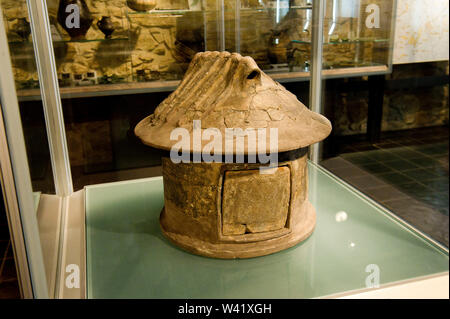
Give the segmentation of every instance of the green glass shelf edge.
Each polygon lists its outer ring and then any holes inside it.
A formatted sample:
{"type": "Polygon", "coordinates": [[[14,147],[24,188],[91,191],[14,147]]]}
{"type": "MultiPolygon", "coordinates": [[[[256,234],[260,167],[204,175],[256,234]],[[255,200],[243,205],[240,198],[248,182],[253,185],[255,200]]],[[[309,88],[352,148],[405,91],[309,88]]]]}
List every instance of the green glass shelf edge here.
{"type": "MultiPolygon", "coordinates": [[[[94,39],[74,40],[53,40],[53,43],[82,43],[101,42],[122,41],[129,41],[129,38],[114,38],[108,39],[105,38],[101,39],[94,39]]],[[[8,43],[11,44],[16,45],[28,45],[32,47],[33,43],[30,41],[12,41],[8,43]]]]}
{"type": "MultiPolygon", "coordinates": [[[[390,39],[360,39],[358,40],[341,41],[323,42],[324,46],[325,45],[354,44],[361,43],[389,43],[390,39]]],[[[311,42],[309,41],[295,40],[291,40],[292,43],[302,44],[306,44],[311,45],[311,42]]]]}
{"type": "Polygon", "coordinates": [[[37,212],[40,200],[41,192],[33,192],[33,200],[34,208],[35,212],[37,212]]]}
{"type": "Polygon", "coordinates": [[[102,42],[121,41],[129,41],[129,38],[124,37],[122,38],[117,38],[105,39],[107,38],[99,39],[94,39],[76,40],[58,40],[52,42],[59,43],[77,43],[96,42],[102,42]]]}
{"type": "MultiPolygon", "coordinates": [[[[388,43],[390,39],[362,39],[358,40],[341,41],[325,42],[322,44],[327,45],[348,44],[365,43],[388,43]]],[[[129,41],[129,38],[113,38],[109,39],[96,39],[74,40],[54,40],[53,43],[85,43],[90,42],[123,41],[129,41]]],[[[33,46],[33,43],[30,41],[10,41],[9,44],[18,45],[26,45],[33,46]]],[[[292,43],[302,44],[306,44],[310,45],[312,43],[309,41],[295,40],[291,40],[292,43]]]]}
{"type": "Polygon", "coordinates": [[[290,249],[263,257],[239,260],[220,260],[192,255],[168,243],[159,230],[159,213],[163,205],[162,177],[90,186],[85,187],[87,263],[87,298],[308,298],[326,296],[365,288],[365,267],[369,264],[379,264],[381,273],[381,285],[448,272],[448,251],[443,250],[409,226],[391,216],[388,211],[371,202],[350,186],[329,174],[326,170],[309,163],[310,190],[320,183],[319,192],[310,191],[310,199],[317,209],[317,226],[312,236],[304,242],[290,249]],[[341,209],[348,213],[348,221],[337,223],[334,214],[341,209]]]}

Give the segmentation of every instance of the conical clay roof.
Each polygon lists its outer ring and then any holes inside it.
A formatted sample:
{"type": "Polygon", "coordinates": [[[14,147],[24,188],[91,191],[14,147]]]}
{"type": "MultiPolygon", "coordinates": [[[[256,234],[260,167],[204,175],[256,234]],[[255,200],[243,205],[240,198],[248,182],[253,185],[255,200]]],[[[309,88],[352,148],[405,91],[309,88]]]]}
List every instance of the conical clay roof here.
{"type": "MultiPolygon", "coordinates": [[[[291,93],[260,70],[254,60],[250,57],[244,57],[236,53],[231,54],[227,52],[203,52],[196,54],[178,88],[156,108],[155,112],[141,121],[135,128],[135,134],[147,145],[169,151],[178,140],[170,140],[171,132],[177,128],[186,128],[190,133],[191,143],[190,152],[199,152],[211,141],[203,139],[200,150],[193,141],[193,120],[200,120],[202,132],[208,128],[215,128],[220,131],[222,140],[222,153],[225,154],[225,132],[226,128],[235,129],[261,129],[278,128],[278,153],[302,148],[322,140],[328,136],[331,131],[331,123],[323,116],[311,111],[291,93]]],[[[269,130],[267,130],[266,150],[269,151],[269,130]]],[[[248,154],[249,146],[246,142],[243,153],[248,154]]]]}

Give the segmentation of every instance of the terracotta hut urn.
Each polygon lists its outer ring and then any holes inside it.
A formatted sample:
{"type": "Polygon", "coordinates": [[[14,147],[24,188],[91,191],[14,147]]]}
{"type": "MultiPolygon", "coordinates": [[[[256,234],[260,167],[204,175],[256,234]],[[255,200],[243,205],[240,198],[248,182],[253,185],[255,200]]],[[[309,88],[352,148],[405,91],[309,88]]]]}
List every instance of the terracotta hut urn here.
{"type": "Polygon", "coordinates": [[[139,122],[134,131],[144,144],[165,151],[162,161],[165,205],[160,216],[160,225],[163,233],[171,242],[192,253],[217,258],[245,258],[266,255],[291,247],[306,239],[313,231],[316,220],[315,209],[308,200],[307,179],[307,156],[308,146],[327,137],[331,131],[331,124],[325,117],[311,111],[281,85],[262,72],[252,58],[226,52],[204,52],[196,54],[178,88],[156,108],[155,112],[139,122]],[[211,154],[218,155],[211,162],[211,154]]]}
{"type": "Polygon", "coordinates": [[[90,11],[85,1],[86,0],[61,0],[59,4],[58,13],[57,18],[59,23],[63,28],[70,36],[73,41],[84,40],[87,33],[94,19],[93,19],[90,11]],[[75,11],[71,10],[65,10],[71,5],[75,5],[78,7],[79,17],[79,26],[72,25],[73,21],[69,16],[75,14],[75,11]],[[71,23],[69,25],[67,20],[71,23]]]}

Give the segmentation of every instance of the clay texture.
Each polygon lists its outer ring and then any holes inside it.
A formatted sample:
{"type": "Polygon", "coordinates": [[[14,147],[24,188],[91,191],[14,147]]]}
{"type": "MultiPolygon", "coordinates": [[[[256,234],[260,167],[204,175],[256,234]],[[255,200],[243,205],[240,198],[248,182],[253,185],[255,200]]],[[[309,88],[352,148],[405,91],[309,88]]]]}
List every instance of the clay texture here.
{"type": "Polygon", "coordinates": [[[280,167],[275,174],[262,177],[258,172],[260,164],[190,163],[175,164],[168,158],[163,158],[164,197],[165,205],[160,217],[161,228],[164,235],[175,244],[192,253],[218,258],[246,258],[266,255],[292,246],[307,238],[313,231],[315,224],[315,210],[307,199],[307,169],[306,155],[298,159],[279,163],[280,167]]]}
{"type": "Polygon", "coordinates": [[[226,171],[224,175],[222,206],[222,231],[224,235],[239,235],[253,233],[258,233],[268,231],[279,230],[285,227],[288,215],[290,195],[290,171],[288,167],[282,167],[272,174],[260,174],[259,170],[226,171]]]}

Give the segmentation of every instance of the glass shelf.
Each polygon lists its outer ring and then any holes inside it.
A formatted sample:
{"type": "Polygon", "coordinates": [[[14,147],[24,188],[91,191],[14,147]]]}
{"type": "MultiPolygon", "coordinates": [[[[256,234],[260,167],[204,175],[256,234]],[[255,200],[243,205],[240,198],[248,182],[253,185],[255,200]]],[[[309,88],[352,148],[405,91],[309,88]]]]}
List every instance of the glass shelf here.
{"type": "MultiPolygon", "coordinates": [[[[53,43],[83,43],[102,42],[123,41],[129,41],[129,38],[123,37],[119,38],[115,38],[107,39],[106,38],[102,39],[93,39],[73,40],[69,39],[65,40],[53,40],[53,43]]],[[[33,46],[33,43],[30,41],[10,41],[9,44],[14,45],[18,45],[33,46]]]]}
{"type": "MultiPolygon", "coordinates": [[[[181,81],[177,80],[156,80],[154,81],[117,83],[113,84],[104,84],[85,86],[73,86],[61,87],[61,94],[62,98],[71,98],[94,97],[110,95],[120,95],[137,94],[159,92],[169,92],[175,90],[181,81]]],[[[345,65],[344,67],[324,66],[323,75],[324,78],[337,78],[347,76],[364,76],[368,74],[384,74],[388,72],[388,68],[385,64],[367,63],[361,63],[357,65],[345,65]]],[[[310,73],[302,70],[300,67],[295,67],[292,72],[288,71],[288,67],[284,66],[276,69],[264,69],[263,71],[269,75],[275,80],[282,83],[301,81],[308,81],[310,77],[310,73]]],[[[37,89],[26,88],[18,90],[18,96],[20,101],[27,101],[40,100],[41,97],[37,89]]]]}
{"type": "Polygon", "coordinates": [[[129,38],[123,37],[119,38],[115,38],[107,39],[106,38],[100,39],[92,39],[74,40],[58,40],[52,42],[63,43],[81,43],[100,42],[121,41],[129,41],[129,38]]]}
{"type": "Polygon", "coordinates": [[[159,215],[163,206],[163,182],[161,177],[89,186],[85,188],[87,289],[88,298],[312,298],[365,288],[367,275],[366,266],[375,264],[380,268],[380,285],[446,272],[449,268],[448,251],[431,241],[354,189],[316,165],[309,163],[309,197],[317,212],[317,224],[313,234],[305,241],[291,248],[271,255],[249,259],[221,260],[197,256],[184,251],[169,243],[160,232],[159,215]]]}
{"type": "MultiPolygon", "coordinates": [[[[155,9],[157,10],[143,11],[127,11],[127,15],[131,15],[148,14],[152,15],[157,14],[183,14],[189,12],[195,12],[212,13],[221,11],[217,9],[213,10],[204,10],[182,9],[155,9]]],[[[240,11],[253,12],[257,12],[274,10],[278,9],[275,7],[259,7],[255,8],[240,8],[240,11]]],[[[301,10],[311,10],[313,6],[290,6],[292,7],[280,8],[286,10],[290,9],[301,10]]],[[[224,9],[223,12],[235,12],[235,9],[224,9]]]]}
{"type": "MultiPolygon", "coordinates": [[[[389,39],[382,39],[374,38],[370,39],[360,38],[361,39],[349,40],[333,41],[323,42],[324,45],[337,45],[348,44],[367,43],[389,43],[389,39]]],[[[292,43],[305,44],[311,45],[311,41],[293,40],[291,40],[292,43]]]]}
{"type": "Polygon", "coordinates": [[[8,44],[13,45],[26,45],[33,46],[33,43],[30,41],[9,41],[8,44]]]}
{"type": "MultiPolygon", "coordinates": [[[[127,14],[129,15],[133,15],[152,14],[183,14],[189,12],[208,12],[208,10],[200,10],[182,9],[169,9],[165,10],[160,10],[140,11],[127,11],[127,14]]],[[[209,10],[209,12],[215,12],[218,10],[209,10]]]]}

